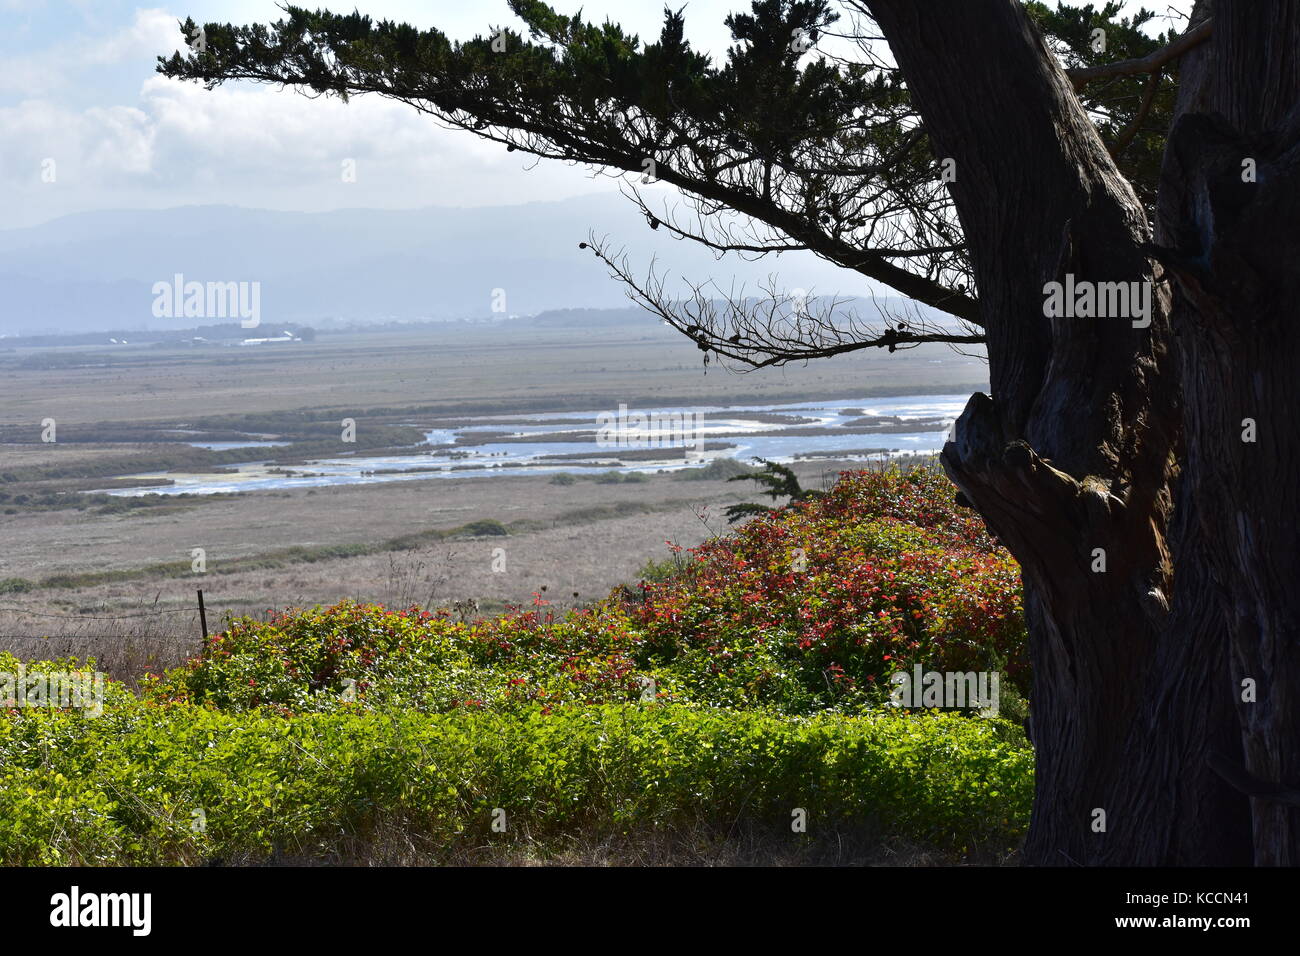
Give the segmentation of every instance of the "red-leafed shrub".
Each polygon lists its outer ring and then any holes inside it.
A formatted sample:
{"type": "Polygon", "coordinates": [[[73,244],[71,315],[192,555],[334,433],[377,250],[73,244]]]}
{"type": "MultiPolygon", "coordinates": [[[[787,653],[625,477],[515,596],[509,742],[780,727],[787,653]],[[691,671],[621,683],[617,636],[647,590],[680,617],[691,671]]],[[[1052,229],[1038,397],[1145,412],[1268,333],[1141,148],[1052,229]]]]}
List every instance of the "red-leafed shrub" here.
{"type": "Polygon", "coordinates": [[[207,700],[222,706],[271,705],[290,710],[397,704],[432,709],[664,699],[702,705],[769,708],[788,713],[863,709],[886,701],[890,674],[919,665],[926,671],[1000,671],[1023,690],[1027,679],[1019,572],[1009,554],[992,540],[977,515],[954,504],[954,487],[935,472],[887,470],[845,473],[829,493],[757,519],[688,552],[676,547],[678,569],[665,577],[620,590],[586,608],[557,615],[538,594],[530,608],[469,624],[413,608],[402,612],[353,603],[277,616],[272,622],[239,621],[209,643],[201,657],[153,685],[154,699],[207,700]]]}

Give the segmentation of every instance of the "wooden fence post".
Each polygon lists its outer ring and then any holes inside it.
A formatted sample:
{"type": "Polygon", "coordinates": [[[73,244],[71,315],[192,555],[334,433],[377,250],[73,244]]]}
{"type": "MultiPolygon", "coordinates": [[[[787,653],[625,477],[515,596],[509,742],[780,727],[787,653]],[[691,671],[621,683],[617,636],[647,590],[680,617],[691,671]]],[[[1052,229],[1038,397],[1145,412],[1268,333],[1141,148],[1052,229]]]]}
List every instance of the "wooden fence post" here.
{"type": "Polygon", "coordinates": [[[197,592],[201,626],[203,639],[205,642],[208,635],[204,598],[202,589],[198,589],[197,592]]]}

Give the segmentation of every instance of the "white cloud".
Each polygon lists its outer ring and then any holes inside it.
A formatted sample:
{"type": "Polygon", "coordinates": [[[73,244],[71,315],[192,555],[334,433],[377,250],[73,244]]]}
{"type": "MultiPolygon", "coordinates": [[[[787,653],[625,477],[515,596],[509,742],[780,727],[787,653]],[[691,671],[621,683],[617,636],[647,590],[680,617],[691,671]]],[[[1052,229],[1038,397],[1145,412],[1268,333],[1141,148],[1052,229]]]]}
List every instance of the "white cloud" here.
{"type": "MultiPolygon", "coordinates": [[[[579,167],[548,161],[533,168],[533,160],[462,132],[449,131],[407,105],[375,97],[358,97],[346,105],[335,99],[311,99],[277,87],[230,83],[210,91],[156,75],[154,58],[182,45],[177,22],[190,13],[199,21],[266,22],[282,17],[273,0],[193,0],[179,13],[155,7],[130,10],[97,0],[67,17],[71,27],[0,66],[0,226],[30,224],[80,209],[172,206],[212,202],[311,211],[351,206],[402,208],[431,205],[493,205],[559,198],[616,188],[612,180],[579,167]],[[57,160],[57,183],[42,183],[39,164],[48,157],[57,160]],[[356,160],[356,183],[342,182],[341,163],[356,160]]],[[[437,26],[464,39],[493,25],[518,24],[503,0],[474,5],[423,0],[372,0],[360,5],[373,16],[405,20],[421,27],[437,26]]],[[[585,16],[599,22],[607,13],[647,37],[657,33],[663,5],[593,1],[586,4],[585,16]]],[[[687,17],[693,32],[716,39],[731,0],[693,0],[687,17]]],[[[580,0],[558,0],[563,12],[577,12],[580,0]]]]}
{"type": "Polygon", "coordinates": [[[143,82],[136,106],[68,108],[50,99],[29,99],[0,111],[0,205],[8,208],[3,226],[35,223],[80,208],[157,207],[216,202],[258,207],[314,211],[351,206],[402,208],[430,205],[487,205],[560,198],[613,187],[608,179],[590,180],[581,170],[550,162],[523,176],[527,159],[462,132],[449,131],[402,103],[364,96],[344,104],[336,99],[312,98],[265,86],[228,85],[211,90],[153,75],[143,82]],[[40,182],[40,164],[46,157],[56,160],[59,179],[53,184],[40,182]],[[344,183],[340,168],[345,159],[355,160],[356,182],[344,183]]]}
{"type": "Polygon", "coordinates": [[[6,180],[38,183],[40,162],[48,158],[55,159],[61,180],[92,178],[99,185],[112,186],[125,177],[150,173],[153,134],[148,116],[139,109],[119,106],[105,108],[95,107],[79,112],[65,109],[48,101],[30,100],[9,108],[0,108],[0,138],[6,145],[0,156],[0,170],[6,180]]]}

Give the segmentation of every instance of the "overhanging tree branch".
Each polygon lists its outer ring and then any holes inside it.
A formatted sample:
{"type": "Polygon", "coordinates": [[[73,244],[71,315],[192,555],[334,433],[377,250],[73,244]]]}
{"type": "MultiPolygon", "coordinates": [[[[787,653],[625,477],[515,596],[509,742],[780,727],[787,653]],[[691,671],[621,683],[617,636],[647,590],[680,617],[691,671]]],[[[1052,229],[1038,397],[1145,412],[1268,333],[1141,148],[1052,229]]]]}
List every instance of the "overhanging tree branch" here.
{"type": "Polygon", "coordinates": [[[1190,50],[1207,40],[1213,32],[1213,18],[1209,18],[1190,29],[1173,42],[1145,56],[1097,66],[1069,69],[1066,73],[1074,89],[1079,91],[1090,82],[1099,79],[1155,73],[1190,50]]]}
{"type": "Polygon", "coordinates": [[[863,321],[856,313],[845,309],[845,297],[817,297],[778,290],[775,281],[770,279],[761,298],[747,298],[743,292],[725,292],[714,283],[687,283],[691,291],[687,297],[674,296],[666,290],[666,278],[655,274],[653,261],[644,280],[635,277],[626,258],[610,253],[605,241],[593,237],[579,246],[590,250],[626,288],[629,298],[695,342],[708,365],[710,358],[729,359],[754,369],[878,348],[894,352],[927,343],[972,345],[984,343],[983,336],[971,328],[959,333],[943,327],[915,311],[908,317],[890,315],[884,307],[877,309],[886,322],[883,327],[863,321]]]}

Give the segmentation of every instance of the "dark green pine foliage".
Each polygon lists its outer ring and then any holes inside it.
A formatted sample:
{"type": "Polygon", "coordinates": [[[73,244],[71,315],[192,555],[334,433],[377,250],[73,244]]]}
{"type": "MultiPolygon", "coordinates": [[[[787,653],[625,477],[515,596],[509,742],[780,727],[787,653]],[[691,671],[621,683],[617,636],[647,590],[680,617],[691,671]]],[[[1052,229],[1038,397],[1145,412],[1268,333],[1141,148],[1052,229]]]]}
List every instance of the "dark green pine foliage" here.
{"type": "MultiPolygon", "coordinates": [[[[761,458],[754,458],[763,468],[753,473],[732,476],[729,481],[751,480],[766,488],[761,494],[776,500],[787,498],[787,505],[824,496],[824,492],[802,488],[795,474],[789,467],[761,458]]],[[[755,503],[739,503],[725,509],[724,514],[730,523],[746,518],[764,515],[779,511],[780,507],[770,507],[755,503]]]]}

